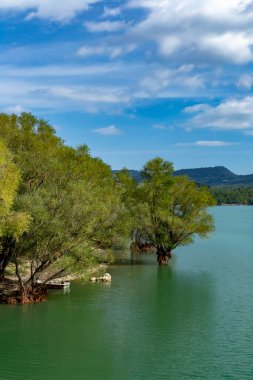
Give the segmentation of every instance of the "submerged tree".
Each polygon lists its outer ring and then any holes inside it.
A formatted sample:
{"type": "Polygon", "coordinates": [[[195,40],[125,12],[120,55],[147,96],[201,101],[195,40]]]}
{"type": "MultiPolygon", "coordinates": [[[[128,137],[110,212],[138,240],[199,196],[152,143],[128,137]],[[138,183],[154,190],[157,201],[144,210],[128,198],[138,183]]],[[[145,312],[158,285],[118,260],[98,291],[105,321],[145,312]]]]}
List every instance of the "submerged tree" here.
{"type": "Polygon", "coordinates": [[[207,208],[215,204],[213,197],[206,188],[198,188],[194,182],[189,181],[187,177],[173,177],[173,164],[160,158],[156,158],[147,162],[141,173],[143,181],[134,187],[129,188],[128,205],[134,210],[136,221],[135,234],[137,230],[139,236],[148,243],[153,244],[157,251],[157,260],[160,265],[166,265],[171,257],[173,249],[181,245],[185,245],[191,243],[195,234],[204,237],[213,230],[213,221],[212,216],[208,214],[207,208]],[[130,197],[134,198],[134,202],[129,202],[130,197]]]}

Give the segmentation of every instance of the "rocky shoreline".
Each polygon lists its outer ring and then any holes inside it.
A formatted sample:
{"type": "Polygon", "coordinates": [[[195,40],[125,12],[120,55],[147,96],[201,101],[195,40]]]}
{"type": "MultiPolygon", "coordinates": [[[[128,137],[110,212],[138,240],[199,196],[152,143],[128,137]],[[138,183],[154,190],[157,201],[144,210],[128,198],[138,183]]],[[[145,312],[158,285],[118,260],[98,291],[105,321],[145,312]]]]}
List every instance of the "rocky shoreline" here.
{"type": "MultiPolygon", "coordinates": [[[[5,304],[26,304],[33,303],[42,302],[47,300],[48,292],[48,287],[46,283],[46,278],[39,281],[33,289],[28,287],[25,292],[20,286],[17,280],[14,275],[8,277],[0,278],[0,303],[5,304]]],[[[91,268],[90,268],[82,273],[74,273],[59,277],[54,280],[55,284],[59,284],[65,282],[80,281],[87,282],[94,278],[98,281],[102,281],[102,278],[105,278],[104,282],[109,282],[109,276],[111,275],[105,273],[107,268],[107,264],[100,264],[91,268]]]]}

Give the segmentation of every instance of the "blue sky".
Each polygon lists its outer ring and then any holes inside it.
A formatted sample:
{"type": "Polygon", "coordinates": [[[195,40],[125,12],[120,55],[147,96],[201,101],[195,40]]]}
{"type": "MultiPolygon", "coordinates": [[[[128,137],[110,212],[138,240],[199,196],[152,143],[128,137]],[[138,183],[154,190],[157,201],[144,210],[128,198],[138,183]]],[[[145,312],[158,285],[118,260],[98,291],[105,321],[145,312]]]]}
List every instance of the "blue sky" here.
{"type": "Polygon", "coordinates": [[[237,173],[253,173],[253,0],[206,0],[202,2],[195,0],[136,0],[116,1],[78,0],[0,0],[0,76],[0,110],[6,113],[28,111],[48,120],[67,143],[73,145],[88,143],[92,155],[101,157],[115,169],[125,166],[132,169],[140,169],[149,158],[160,156],[173,162],[176,169],[219,165],[223,165],[237,173]]]}

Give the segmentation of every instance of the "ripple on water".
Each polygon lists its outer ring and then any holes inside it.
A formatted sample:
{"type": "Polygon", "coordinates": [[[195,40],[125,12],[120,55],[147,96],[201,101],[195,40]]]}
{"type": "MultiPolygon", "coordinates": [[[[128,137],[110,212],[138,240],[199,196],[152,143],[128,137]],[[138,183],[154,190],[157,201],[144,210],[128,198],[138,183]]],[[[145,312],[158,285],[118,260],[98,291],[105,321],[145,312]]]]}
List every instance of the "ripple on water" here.
{"type": "Polygon", "coordinates": [[[157,268],[155,258],[151,255],[140,255],[134,258],[129,256],[119,259],[124,261],[110,269],[113,280],[111,285],[101,284],[72,284],[70,295],[59,292],[51,293],[49,301],[39,305],[13,306],[7,307],[0,304],[0,337],[1,341],[0,356],[0,380],[7,380],[101,380],[172,380],[197,379],[218,380],[222,379],[243,380],[253,380],[253,299],[252,295],[253,283],[253,244],[252,233],[253,207],[219,208],[214,209],[217,227],[215,233],[207,240],[197,240],[194,245],[178,249],[169,268],[157,268]]]}

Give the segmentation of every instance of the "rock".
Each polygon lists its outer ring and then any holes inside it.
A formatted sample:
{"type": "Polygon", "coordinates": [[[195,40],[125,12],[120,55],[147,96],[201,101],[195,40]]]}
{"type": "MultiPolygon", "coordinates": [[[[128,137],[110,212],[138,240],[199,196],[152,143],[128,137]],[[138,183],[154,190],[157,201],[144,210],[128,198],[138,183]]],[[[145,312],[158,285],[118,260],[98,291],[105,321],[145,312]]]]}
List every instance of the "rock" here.
{"type": "Polygon", "coordinates": [[[92,282],[111,282],[112,279],[110,274],[109,273],[105,273],[103,276],[99,277],[91,277],[90,280],[92,282]]]}
{"type": "Polygon", "coordinates": [[[103,277],[103,281],[110,282],[111,282],[112,279],[110,274],[109,273],[105,273],[103,277]]]}

